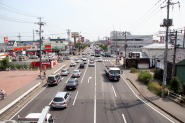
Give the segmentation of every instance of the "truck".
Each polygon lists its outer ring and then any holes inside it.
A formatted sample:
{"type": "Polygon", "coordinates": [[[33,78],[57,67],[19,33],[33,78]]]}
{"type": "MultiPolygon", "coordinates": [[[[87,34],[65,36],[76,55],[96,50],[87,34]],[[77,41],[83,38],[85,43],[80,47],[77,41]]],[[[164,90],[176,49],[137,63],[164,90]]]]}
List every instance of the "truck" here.
{"type": "Polygon", "coordinates": [[[111,81],[119,81],[120,79],[120,75],[122,72],[120,69],[120,68],[113,66],[106,66],[105,70],[105,74],[107,78],[111,81]]]}
{"type": "Polygon", "coordinates": [[[2,121],[2,122],[0,121],[2,123],[54,123],[54,120],[51,114],[49,112],[48,114],[50,107],[48,106],[46,106],[42,111],[41,113],[30,113],[24,117],[20,117],[19,114],[17,120],[10,120],[2,121]]]}

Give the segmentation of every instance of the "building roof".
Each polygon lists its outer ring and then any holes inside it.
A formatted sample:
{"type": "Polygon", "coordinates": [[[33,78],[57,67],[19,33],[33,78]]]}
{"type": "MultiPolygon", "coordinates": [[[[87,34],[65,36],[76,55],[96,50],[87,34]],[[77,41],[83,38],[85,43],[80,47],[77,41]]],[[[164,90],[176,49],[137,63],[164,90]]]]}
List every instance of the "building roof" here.
{"type": "MultiPolygon", "coordinates": [[[[165,44],[163,43],[152,43],[154,44],[150,44],[143,47],[143,48],[148,49],[165,49],[165,44]]],[[[172,49],[173,47],[173,45],[169,44],[168,43],[168,48],[172,49]]]]}
{"type": "MultiPolygon", "coordinates": [[[[177,49],[176,50],[176,58],[175,62],[176,64],[184,60],[185,60],[185,49],[179,48],[177,49]]],[[[167,61],[172,63],[173,62],[173,58],[174,50],[168,50],[168,54],[167,61]]],[[[159,59],[163,61],[164,59],[164,54],[161,54],[159,58],[159,59]]]]}

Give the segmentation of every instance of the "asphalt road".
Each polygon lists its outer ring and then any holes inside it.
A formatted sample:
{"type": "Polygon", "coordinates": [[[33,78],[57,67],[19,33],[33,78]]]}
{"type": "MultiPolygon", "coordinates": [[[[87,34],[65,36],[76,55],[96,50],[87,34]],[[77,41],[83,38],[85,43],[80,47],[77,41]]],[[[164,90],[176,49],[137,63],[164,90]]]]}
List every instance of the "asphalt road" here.
{"type": "MultiPolygon", "coordinates": [[[[69,105],[66,109],[56,110],[51,109],[50,112],[54,117],[56,123],[164,123],[177,122],[172,118],[166,114],[150,104],[142,100],[142,98],[138,98],[139,96],[137,92],[134,93],[132,88],[125,82],[124,77],[118,82],[111,82],[105,77],[104,73],[105,65],[111,65],[113,58],[104,58],[104,62],[96,62],[96,67],[89,67],[86,65],[84,69],[81,69],[82,73],[79,79],[79,84],[78,88],[74,91],[70,91],[72,95],[69,105]]],[[[57,91],[65,91],[65,87],[66,81],[70,78],[70,74],[69,76],[63,78],[61,83],[57,86],[52,87],[48,87],[43,91],[35,98],[21,110],[18,114],[23,117],[30,113],[37,113],[41,112],[43,108],[49,104],[57,91]]],[[[70,71],[72,71],[76,68],[70,68],[70,71]]],[[[13,119],[17,119],[17,115],[14,116],[13,119]]]]}

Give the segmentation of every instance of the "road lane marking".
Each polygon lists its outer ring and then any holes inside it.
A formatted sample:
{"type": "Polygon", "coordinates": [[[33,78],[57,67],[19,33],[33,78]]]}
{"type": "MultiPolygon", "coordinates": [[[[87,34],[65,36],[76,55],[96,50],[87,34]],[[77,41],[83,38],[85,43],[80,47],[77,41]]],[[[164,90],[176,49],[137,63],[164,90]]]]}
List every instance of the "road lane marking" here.
{"type": "Polygon", "coordinates": [[[73,102],[73,107],[75,103],[77,98],[78,92],[78,90],[76,94],[73,102]]]}
{"type": "Polygon", "coordinates": [[[55,71],[54,70],[54,74],[55,74],[62,68],[66,66],[67,65],[64,65],[62,66],[58,69],[55,71]]]}
{"type": "Polygon", "coordinates": [[[94,123],[96,123],[96,62],[95,64],[95,88],[94,101],[94,123]]]}
{"type": "Polygon", "coordinates": [[[162,113],[149,104],[148,105],[147,101],[145,101],[138,96],[133,90],[127,82],[128,81],[124,79],[122,75],[121,77],[125,82],[130,89],[136,97],[137,98],[144,103],[149,107],[155,111],[162,116],[168,120],[173,123],[176,123],[173,121],[162,113]]]}
{"type": "Polygon", "coordinates": [[[65,77],[60,78],[63,80],[64,78],[65,77]]]}
{"type": "Polygon", "coordinates": [[[88,66],[87,65],[85,71],[81,80],[81,83],[83,83],[83,80],[87,70],[88,66]]]}
{"type": "Polygon", "coordinates": [[[117,95],[113,86],[112,87],[115,97],[117,97],[117,95]]]}
{"type": "MultiPolygon", "coordinates": [[[[29,102],[28,100],[28,103],[27,103],[19,110],[15,113],[16,114],[12,116],[9,120],[13,119],[16,115],[22,111],[27,105],[28,107],[28,104],[29,104],[38,96],[47,88],[43,88],[40,92],[33,97],[29,102]]],[[[64,66],[60,67],[60,69],[65,66],[67,65],[62,65],[64,66]]],[[[69,77],[67,81],[64,83],[68,83],[66,82],[71,78],[69,77]]]]}
{"type": "MultiPolygon", "coordinates": [[[[162,113],[152,106],[145,101],[140,98],[134,91],[131,87],[127,82],[127,80],[125,80],[125,79],[121,74],[121,77],[130,89],[135,96],[137,98],[149,107],[155,111],[162,116],[168,120],[173,123],[176,123],[173,121],[162,113]]],[[[112,65],[114,64],[110,61],[110,62],[112,65]]]]}
{"type": "Polygon", "coordinates": [[[88,80],[88,84],[91,78],[92,80],[92,77],[89,77],[88,80]]]}
{"type": "Polygon", "coordinates": [[[127,123],[126,119],[123,113],[122,116],[122,117],[124,121],[124,123],[127,123]]]}

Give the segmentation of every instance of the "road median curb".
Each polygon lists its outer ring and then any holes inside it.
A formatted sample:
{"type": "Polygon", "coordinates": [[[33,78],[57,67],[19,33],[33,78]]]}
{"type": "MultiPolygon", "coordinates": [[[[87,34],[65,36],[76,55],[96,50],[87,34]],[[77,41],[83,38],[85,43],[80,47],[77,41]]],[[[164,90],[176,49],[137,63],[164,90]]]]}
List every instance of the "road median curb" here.
{"type": "Polygon", "coordinates": [[[169,112],[167,111],[163,108],[152,101],[143,95],[141,92],[129,78],[126,78],[134,87],[140,94],[143,98],[157,107],[161,110],[165,112],[165,113],[169,115],[178,121],[182,123],[184,123],[184,122],[169,112]]]}

